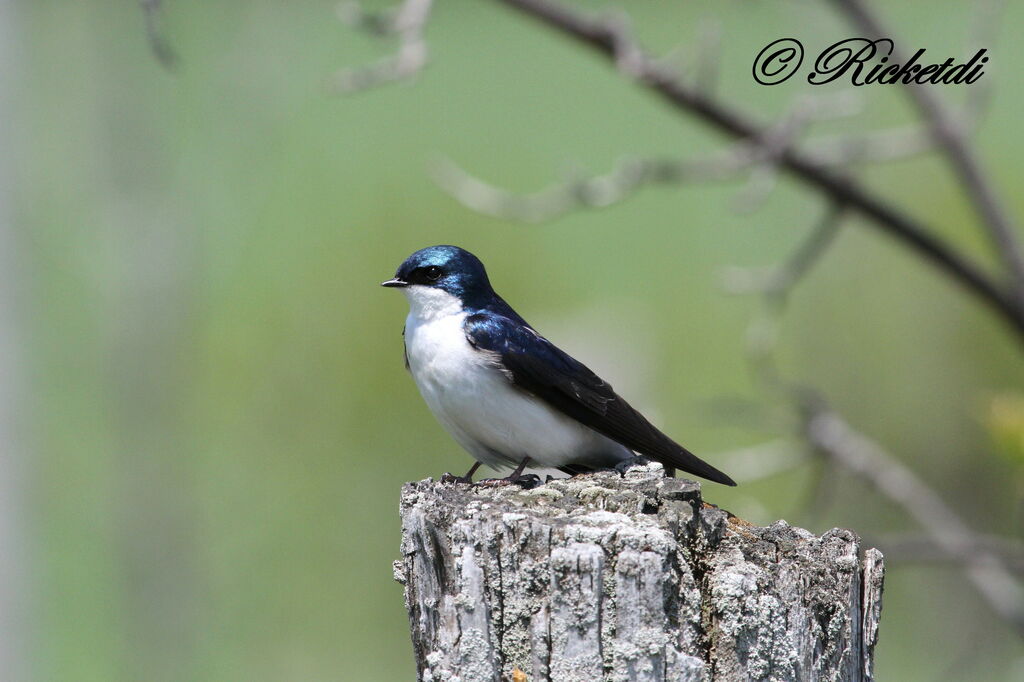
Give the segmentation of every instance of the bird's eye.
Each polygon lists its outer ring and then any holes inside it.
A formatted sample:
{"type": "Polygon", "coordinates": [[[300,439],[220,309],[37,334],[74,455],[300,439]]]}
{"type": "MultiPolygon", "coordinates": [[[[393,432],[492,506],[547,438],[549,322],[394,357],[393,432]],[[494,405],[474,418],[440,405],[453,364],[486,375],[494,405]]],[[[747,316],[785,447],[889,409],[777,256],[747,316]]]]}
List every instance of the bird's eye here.
{"type": "Polygon", "coordinates": [[[436,281],[441,277],[442,271],[440,267],[436,266],[428,266],[424,271],[426,278],[431,281],[436,281]]]}

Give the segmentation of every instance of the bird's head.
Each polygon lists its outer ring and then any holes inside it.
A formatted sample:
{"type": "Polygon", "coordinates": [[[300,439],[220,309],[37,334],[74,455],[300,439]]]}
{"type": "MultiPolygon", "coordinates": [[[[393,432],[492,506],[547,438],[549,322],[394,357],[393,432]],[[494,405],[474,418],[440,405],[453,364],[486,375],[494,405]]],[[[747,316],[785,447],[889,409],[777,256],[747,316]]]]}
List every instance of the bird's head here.
{"type": "Polygon", "coordinates": [[[437,314],[470,308],[484,306],[494,294],[483,265],[477,257],[465,250],[455,246],[440,245],[425,248],[415,252],[400,265],[392,279],[383,282],[381,286],[401,288],[407,297],[414,312],[437,314]]]}

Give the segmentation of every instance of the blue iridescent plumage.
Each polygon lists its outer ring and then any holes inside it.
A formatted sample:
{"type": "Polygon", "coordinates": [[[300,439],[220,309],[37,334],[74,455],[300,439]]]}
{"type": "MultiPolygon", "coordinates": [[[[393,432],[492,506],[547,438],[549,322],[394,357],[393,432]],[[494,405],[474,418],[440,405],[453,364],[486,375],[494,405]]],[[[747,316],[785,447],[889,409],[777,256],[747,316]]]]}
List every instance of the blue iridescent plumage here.
{"type": "MultiPolygon", "coordinates": [[[[440,245],[422,249],[409,256],[396,271],[396,279],[416,283],[417,274],[431,267],[441,268],[443,272],[440,278],[430,282],[430,286],[446,291],[462,301],[465,307],[471,309],[482,309],[493,303],[495,296],[482,262],[474,255],[456,246],[440,245]]],[[[507,311],[515,315],[511,308],[501,301],[507,311]]]]}

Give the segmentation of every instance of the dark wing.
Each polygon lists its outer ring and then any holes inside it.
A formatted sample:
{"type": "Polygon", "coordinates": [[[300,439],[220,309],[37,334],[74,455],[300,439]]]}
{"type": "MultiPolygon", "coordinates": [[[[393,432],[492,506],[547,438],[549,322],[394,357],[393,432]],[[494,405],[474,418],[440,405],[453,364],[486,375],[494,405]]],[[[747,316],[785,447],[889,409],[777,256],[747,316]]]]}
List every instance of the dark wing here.
{"type": "Polygon", "coordinates": [[[523,323],[488,311],[467,316],[464,326],[469,342],[476,348],[497,354],[501,367],[515,385],[536,396],[563,413],[628,448],[662,463],[719,483],[736,485],[730,477],[700,459],[660,431],[616,393],[611,386],[581,363],[559,349],[523,323]]]}

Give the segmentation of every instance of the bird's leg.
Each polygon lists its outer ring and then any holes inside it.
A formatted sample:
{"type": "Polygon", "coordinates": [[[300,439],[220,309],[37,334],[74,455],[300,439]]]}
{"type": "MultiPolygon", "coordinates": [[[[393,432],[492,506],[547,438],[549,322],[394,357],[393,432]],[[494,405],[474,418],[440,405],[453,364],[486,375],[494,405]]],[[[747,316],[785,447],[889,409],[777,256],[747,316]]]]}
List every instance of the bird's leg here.
{"type": "Polygon", "coordinates": [[[446,473],[442,475],[440,482],[445,483],[461,483],[472,484],[472,478],[475,473],[482,463],[479,462],[475,462],[468,472],[463,477],[456,476],[450,473],[446,473]]]}
{"type": "Polygon", "coordinates": [[[510,482],[515,482],[519,480],[523,472],[530,461],[530,457],[525,457],[520,463],[517,467],[507,478],[510,482]]]}
{"type": "Polygon", "coordinates": [[[539,476],[532,474],[524,475],[523,472],[531,460],[529,457],[525,457],[511,474],[505,479],[511,483],[515,483],[527,488],[532,488],[541,484],[541,480],[539,476]]]}

